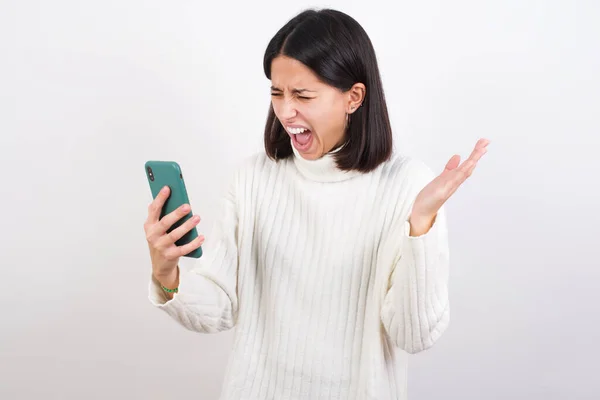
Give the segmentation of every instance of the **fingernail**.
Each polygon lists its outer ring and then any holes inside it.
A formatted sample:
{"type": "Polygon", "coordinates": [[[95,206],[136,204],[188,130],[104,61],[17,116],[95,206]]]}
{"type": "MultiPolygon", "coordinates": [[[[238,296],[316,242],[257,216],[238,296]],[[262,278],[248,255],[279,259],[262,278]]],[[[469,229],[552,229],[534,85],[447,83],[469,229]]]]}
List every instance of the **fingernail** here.
{"type": "Polygon", "coordinates": [[[198,216],[194,216],[193,219],[194,222],[198,222],[200,221],[200,217],[198,216]]]}
{"type": "Polygon", "coordinates": [[[186,212],[189,211],[190,208],[189,205],[185,204],[187,205],[183,205],[182,207],[182,211],[186,212]]]}
{"type": "Polygon", "coordinates": [[[169,187],[165,186],[162,188],[162,192],[165,193],[167,192],[168,188],[169,187]]]}

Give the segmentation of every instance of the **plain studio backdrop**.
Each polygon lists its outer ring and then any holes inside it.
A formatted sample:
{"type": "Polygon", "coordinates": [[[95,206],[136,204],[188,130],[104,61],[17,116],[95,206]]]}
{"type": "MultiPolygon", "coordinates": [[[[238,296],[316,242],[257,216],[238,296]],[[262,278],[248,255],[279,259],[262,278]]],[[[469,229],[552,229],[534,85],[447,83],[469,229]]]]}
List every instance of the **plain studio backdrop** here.
{"type": "Polygon", "coordinates": [[[238,161],[262,149],[262,135],[268,107],[270,82],[263,76],[262,59],[267,42],[284,23],[306,7],[334,7],[355,17],[369,33],[378,55],[394,131],[397,150],[420,159],[439,172],[454,153],[467,157],[480,136],[493,141],[474,174],[448,202],[451,250],[451,322],[448,331],[431,350],[409,357],[409,399],[598,399],[600,382],[597,377],[600,342],[599,184],[600,40],[600,4],[595,1],[338,1],[323,3],[268,1],[241,2],[159,1],[3,1],[0,7],[0,128],[1,242],[0,399],[217,399],[233,334],[202,335],[187,331],[147,301],[150,260],[142,226],[151,197],[143,166],[148,159],[175,160],[182,165],[194,211],[204,217],[198,230],[209,236],[220,193],[238,161]]]}

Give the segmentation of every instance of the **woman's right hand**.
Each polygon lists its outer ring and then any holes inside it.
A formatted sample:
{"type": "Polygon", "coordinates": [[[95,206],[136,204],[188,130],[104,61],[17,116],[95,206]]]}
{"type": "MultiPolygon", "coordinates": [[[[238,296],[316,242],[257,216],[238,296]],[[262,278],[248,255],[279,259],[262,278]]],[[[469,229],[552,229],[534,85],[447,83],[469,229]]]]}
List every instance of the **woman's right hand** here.
{"type": "Polygon", "coordinates": [[[185,204],[160,219],[161,210],[170,193],[169,187],[164,187],[149,206],[148,211],[148,217],[144,225],[147,240],[149,247],[152,265],[152,271],[155,278],[164,286],[168,288],[174,288],[178,286],[178,263],[180,257],[196,249],[202,245],[204,241],[204,236],[200,235],[190,243],[182,246],[177,246],[175,242],[197,225],[200,221],[200,217],[195,215],[180,226],[169,233],[166,232],[175,223],[189,213],[190,209],[189,204],[185,204]]]}

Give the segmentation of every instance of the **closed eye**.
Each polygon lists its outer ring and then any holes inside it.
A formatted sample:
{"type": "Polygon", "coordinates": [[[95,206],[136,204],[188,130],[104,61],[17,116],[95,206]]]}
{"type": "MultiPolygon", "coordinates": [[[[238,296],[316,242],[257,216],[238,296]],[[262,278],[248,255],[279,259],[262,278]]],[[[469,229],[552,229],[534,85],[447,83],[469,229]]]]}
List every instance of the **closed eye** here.
{"type": "MultiPolygon", "coordinates": [[[[297,97],[298,99],[305,100],[310,100],[314,99],[314,97],[298,96],[297,97]]],[[[282,93],[277,92],[273,92],[272,91],[271,96],[276,97],[282,97],[282,93]]]]}

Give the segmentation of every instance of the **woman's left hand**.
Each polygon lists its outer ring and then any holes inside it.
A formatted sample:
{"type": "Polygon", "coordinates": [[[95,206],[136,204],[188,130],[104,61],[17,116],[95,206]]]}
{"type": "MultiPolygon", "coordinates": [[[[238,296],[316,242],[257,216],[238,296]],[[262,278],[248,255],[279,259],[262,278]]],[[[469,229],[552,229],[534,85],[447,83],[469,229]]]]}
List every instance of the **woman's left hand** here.
{"type": "Polygon", "coordinates": [[[411,225],[411,235],[416,236],[424,233],[429,229],[442,205],[449,199],[466,179],[470,177],[479,160],[487,151],[487,147],[490,141],[486,139],[480,139],[476,144],[474,149],[469,158],[459,165],[460,161],[460,155],[453,155],[446,165],[444,171],[420,191],[415,200],[409,221],[411,225]]]}

